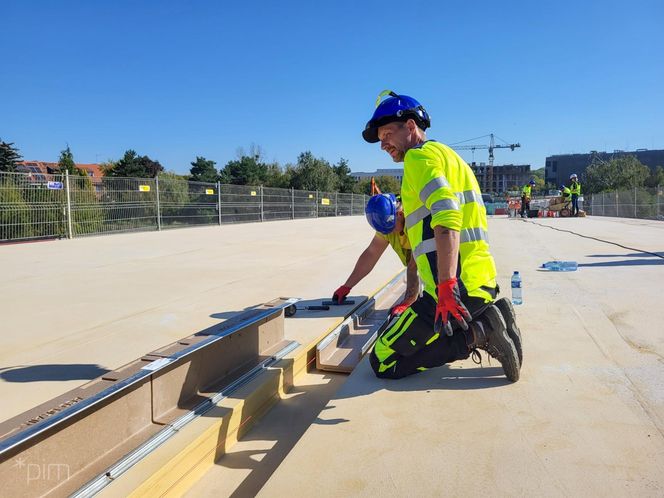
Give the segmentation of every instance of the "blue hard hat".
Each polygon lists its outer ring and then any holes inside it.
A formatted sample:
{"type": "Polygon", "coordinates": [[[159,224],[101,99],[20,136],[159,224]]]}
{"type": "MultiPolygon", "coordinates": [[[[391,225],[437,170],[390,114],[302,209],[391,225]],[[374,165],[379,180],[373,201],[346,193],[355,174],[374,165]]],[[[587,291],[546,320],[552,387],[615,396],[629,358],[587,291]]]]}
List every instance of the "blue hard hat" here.
{"type": "Polygon", "coordinates": [[[380,194],[372,196],[367,203],[365,210],[367,220],[372,227],[377,231],[384,234],[388,234],[392,232],[396,226],[397,212],[397,203],[395,194],[380,194]]]}
{"type": "Polygon", "coordinates": [[[391,91],[382,91],[378,98],[375,111],[371,119],[368,121],[362,134],[363,138],[370,143],[375,143],[379,141],[378,132],[379,127],[394,121],[405,121],[409,119],[414,119],[420,129],[425,130],[430,126],[430,117],[424,108],[418,101],[411,97],[404,95],[399,95],[391,91]],[[380,100],[386,94],[390,97],[381,102],[380,100]]]}
{"type": "Polygon", "coordinates": [[[536,183],[534,179],[531,179],[529,183],[532,185],[536,185],[536,183]]]}

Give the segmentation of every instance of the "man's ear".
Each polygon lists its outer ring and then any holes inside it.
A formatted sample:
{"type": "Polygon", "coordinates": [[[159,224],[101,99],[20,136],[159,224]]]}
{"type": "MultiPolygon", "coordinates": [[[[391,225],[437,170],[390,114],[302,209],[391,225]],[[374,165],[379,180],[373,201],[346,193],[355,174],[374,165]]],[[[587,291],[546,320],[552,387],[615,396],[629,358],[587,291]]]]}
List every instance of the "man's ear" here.
{"type": "Polygon", "coordinates": [[[418,127],[414,119],[411,118],[406,121],[406,125],[408,128],[409,132],[413,133],[418,127]]]}

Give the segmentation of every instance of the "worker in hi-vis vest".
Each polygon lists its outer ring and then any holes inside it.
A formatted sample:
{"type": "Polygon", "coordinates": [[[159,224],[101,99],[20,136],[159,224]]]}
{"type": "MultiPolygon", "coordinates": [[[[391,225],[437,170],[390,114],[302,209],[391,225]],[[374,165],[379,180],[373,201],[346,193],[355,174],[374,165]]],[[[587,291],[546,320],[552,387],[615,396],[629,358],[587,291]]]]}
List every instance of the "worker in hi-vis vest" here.
{"type": "Polygon", "coordinates": [[[521,204],[521,217],[527,217],[530,209],[530,203],[531,197],[532,187],[535,186],[535,182],[532,178],[529,183],[525,185],[522,189],[521,204]]]}
{"type": "Polygon", "coordinates": [[[413,98],[387,91],[380,94],[374,114],[363,131],[363,138],[370,143],[378,143],[397,162],[405,162],[401,194],[406,229],[424,291],[422,295],[400,315],[394,317],[379,336],[370,357],[370,361],[376,375],[383,378],[399,378],[461,359],[479,356],[477,349],[483,349],[500,362],[507,379],[518,381],[521,362],[521,338],[511,303],[504,298],[494,302],[498,292],[495,263],[489,249],[486,211],[477,181],[471,169],[451,148],[426,138],[425,131],[430,125],[430,118],[423,106],[413,98]]]}
{"type": "Polygon", "coordinates": [[[369,245],[359,257],[352,272],[344,284],[334,291],[332,299],[341,304],[354,286],[370,273],[388,246],[391,246],[407,270],[407,288],[403,300],[391,308],[391,314],[400,314],[417,299],[419,288],[419,281],[416,264],[412,256],[412,250],[405,231],[405,221],[400,200],[393,194],[377,194],[370,198],[365,209],[367,219],[376,232],[369,245]]]}
{"type": "Polygon", "coordinates": [[[563,202],[567,202],[569,201],[571,196],[571,189],[563,184],[561,184],[559,188],[560,188],[561,193],[563,202]]]}
{"type": "Polygon", "coordinates": [[[570,177],[571,184],[570,186],[572,206],[571,212],[572,216],[579,216],[578,199],[581,193],[581,185],[578,180],[578,176],[574,173],[570,177]]]}

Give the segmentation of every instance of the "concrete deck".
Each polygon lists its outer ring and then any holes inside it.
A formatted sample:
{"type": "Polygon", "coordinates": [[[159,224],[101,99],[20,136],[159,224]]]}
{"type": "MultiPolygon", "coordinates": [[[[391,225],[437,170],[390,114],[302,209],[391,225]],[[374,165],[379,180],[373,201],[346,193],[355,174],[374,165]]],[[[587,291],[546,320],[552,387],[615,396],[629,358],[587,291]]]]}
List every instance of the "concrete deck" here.
{"type": "Polygon", "coordinates": [[[664,255],[664,223],[606,218],[529,220],[491,219],[490,226],[492,249],[498,263],[500,284],[508,292],[511,271],[519,269],[523,278],[525,304],[516,309],[525,344],[522,377],[517,384],[507,384],[497,363],[479,367],[466,360],[398,381],[377,380],[365,360],[346,381],[309,377],[307,388],[301,388],[299,409],[312,423],[304,433],[294,418],[293,431],[283,429],[289,407],[279,404],[190,490],[189,496],[253,496],[260,488],[260,496],[524,496],[662,496],[664,490],[664,261],[659,257],[554,229],[561,229],[664,255]],[[581,268],[575,273],[553,273],[538,271],[539,264],[550,259],[577,260],[581,268]],[[322,410],[315,384],[321,384],[320,396],[336,392],[322,410]]]}
{"type": "MultiPolygon", "coordinates": [[[[327,300],[352,270],[352,263],[372,238],[372,234],[363,217],[334,218],[231,225],[86,238],[71,240],[0,246],[0,268],[2,297],[0,307],[2,347],[0,353],[0,421],[5,420],[175,340],[207,328],[246,308],[283,296],[327,300]]],[[[333,309],[328,312],[301,312],[286,321],[286,337],[302,343],[311,340],[338,320],[343,310],[333,309]]],[[[370,295],[403,267],[391,252],[379,262],[374,272],[353,290],[354,295],[370,295]]]]}

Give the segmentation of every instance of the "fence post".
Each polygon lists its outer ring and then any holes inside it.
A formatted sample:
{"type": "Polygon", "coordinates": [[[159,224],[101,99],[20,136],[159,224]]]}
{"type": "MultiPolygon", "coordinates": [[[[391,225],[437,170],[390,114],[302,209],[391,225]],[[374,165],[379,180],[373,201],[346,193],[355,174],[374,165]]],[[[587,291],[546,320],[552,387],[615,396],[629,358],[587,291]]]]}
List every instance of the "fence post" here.
{"type": "Polygon", "coordinates": [[[291,210],[292,218],[294,221],[295,217],[294,200],[294,189],[295,188],[291,187],[291,210]]]}
{"type": "Polygon", "coordinates": [[[616,217],[620,217],[619,212],[619,206],[618,202],[619,198],[618,191],[617,192],[616,190],[614,198],[615,196],[616,213],[616,217]]]}
{"type": "Polygon", "coordinates": [[[338,216],[338,192],[335,192],[335,217],[338,216]]]}
{"type": "Polygon", "coordinates": [[[350,212],[350,216],[353,216],[354,214],[353,209],[353,205],[354,195],[355,194],[351,193],[351,201],[350,212]]]}
{"type": "Polygon", "coordinates": [[[160,197],[159,180],[157,175],[155,178],[156,193],[156,197],[157,219],[157,225],[158,231],[161,231],[161,218],[160,201],[160,197]]]}
{"type": "Polygon", "coordinates": [[[222,223],[221,199],[221,186],[220,181],[217,182],[218,202],[218,224],[221,225],[222,223]]]}
{"type": "Polygon", "coordinates": [[[261,185],[259,186],[260,194],[260,221],[263,222],[264,220],[264,209],[263,190],[263,186],[261,185]]]}
{"type": "Polygon", "coordinates": [[[637,218],[637,204],[636,206],[637,200],[637,189],[638,188],[634,187],[634,218],[637,218]]]}
{"type": "Polygon", "coordinates": [[[319,195],[318,190],[316,190],[316,218],[320,217],[319,216],[319,207],[318,209],[319,195]]]}
{"type": "Polygon", "coordinates": [[[66,190],[67,210],[68,237],[70,239],[74,238],[73,237],[72,217],[71,212],[71,200],[70,189],[69,174],[67,170],[65,170],[65,186],[66,190]]]}
{"type": "Polygon", "coordinates": [[[663,193],[662,191],[662,187],[658,186],[657,189],[656,200],[655,198],[656,206],[656,219],[659,219],[660,215],[659,204],[660,206],[660,197],[661,197],[663,193]]]}

